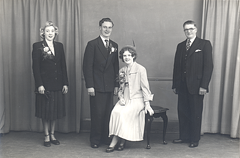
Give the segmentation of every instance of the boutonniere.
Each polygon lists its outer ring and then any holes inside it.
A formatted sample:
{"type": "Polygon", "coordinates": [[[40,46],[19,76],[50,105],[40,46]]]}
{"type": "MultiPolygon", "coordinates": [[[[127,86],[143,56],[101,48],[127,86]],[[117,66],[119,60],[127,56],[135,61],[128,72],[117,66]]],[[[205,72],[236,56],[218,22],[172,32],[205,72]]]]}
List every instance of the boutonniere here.
{"type": "Polygon", "coordinates": [[[53,53],[52,55],[51,51],[49,47],[44,45],[44,43],[42,43],[42,48],[40,48],[42,52],[43,57],[43,61],[45,59],[53,59],[53,53]]]}
{"type": "Polygon", "coordinates": [[[196,53],[201,51],[203,50],[198,49],[194,51],[196,52],[196,53]]]}
{"type": "Polygon", "coordinates": [[[110,54],[117,51],[117,48],[113,47],[111,43],[110,43],[109,47],[110,51],[110,54]]]}

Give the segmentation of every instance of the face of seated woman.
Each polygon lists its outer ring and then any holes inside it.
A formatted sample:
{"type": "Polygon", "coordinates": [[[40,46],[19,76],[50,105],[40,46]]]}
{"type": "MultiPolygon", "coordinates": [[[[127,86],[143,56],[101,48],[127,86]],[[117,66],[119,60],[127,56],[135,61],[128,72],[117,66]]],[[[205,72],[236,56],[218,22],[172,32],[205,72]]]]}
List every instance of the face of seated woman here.
{"type": "Polygon", "coordinates": [[[47,27],[46,27],[44,32],[45,36],[45,39],[49,41],[53,41],[53,40],[55,36],[55,30],[53,26],[49,26],[47,27]]]}
{"type": "Polygon", "coordinates": [[[125,51],[123,54],[123,60],[127,65],[131,65],[134,61],[133,62],[134,57],[132,55],[129,51],[125,51]]]}

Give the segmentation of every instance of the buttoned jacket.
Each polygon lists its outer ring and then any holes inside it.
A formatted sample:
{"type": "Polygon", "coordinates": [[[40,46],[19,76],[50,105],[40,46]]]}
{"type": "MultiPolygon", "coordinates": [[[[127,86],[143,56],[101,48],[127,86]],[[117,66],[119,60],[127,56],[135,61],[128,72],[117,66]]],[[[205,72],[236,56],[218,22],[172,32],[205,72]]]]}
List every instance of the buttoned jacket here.
{"type": "Polygon", "coordinates": [[[86,84],[86,88],[94,88],[96,91],[101,92],[112,92],[114,91],[114,87],[118,87],[119,85],[117,81],[116,81],[118,74],[119,70],[118,49],[118,44],[111,40],[110,39],[109,44],[112,48],[113,49],[108,49],[105,47],[103,42],[100,36],[99,37],[93,40],[88,42],[85,50],[83,62],[83,71],[86,84]]]}
{"type": "Polygon", "coordinates": [[[44,58],[43,51],[43,45],[48,46],[45,40],[33,44],[32,57],[32,66],[35,83],[36,91],[40,86],[44,86],[45,90],[50,91],[57,91],[62,90],[62,89],[64,85],[68,85],[68,81],[66,65],[65,56],[63,46],[63,44],[59,42],[53,42],[54,49],[55,55],[52,59],[46,58],[44,58]]]}
{"type": "Polygon", "coordinates": [[[189,49],[187,53],[186,52],[186,44],[187,40],[184,41],[178,44],[176,52],[174,61],[173,78],[173,82],[172,89],[176,88],[177,92],[179,90],[182,78],[182,72],[185,71],[186,75],[186,80],[187,86],[189,93],[194,94],[198,94],[199,92],[200,87],[209,90],[209,84],[211,77],[213,69],[212,51],[212,47],[210,41],[201,39],[197,37],[196,38],[189,49]],[[187,61],[183,62],[183,55],[187,54],[186,60],[187,61]],[[182,70],[183,66],[184,62],[186,65],[186,70],[182,70]]]}

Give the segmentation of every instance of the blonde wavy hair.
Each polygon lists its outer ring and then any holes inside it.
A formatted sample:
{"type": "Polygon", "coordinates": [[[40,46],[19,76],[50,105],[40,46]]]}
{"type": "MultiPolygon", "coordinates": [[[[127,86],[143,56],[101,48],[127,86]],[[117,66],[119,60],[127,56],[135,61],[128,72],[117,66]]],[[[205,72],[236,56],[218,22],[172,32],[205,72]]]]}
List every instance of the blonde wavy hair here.
{"type": "Polygon", "coordinates": [[[40,30],[40,36],[43,40],[45,37],[45,33],[44,35],[45,28],[49,26],[53,26],[55,30],[55,35],[54,40],[58,34],[58,27],[54,25],[55,24],[51,21],[47,21],[45,24],[45,26],[41,27],[40,30]]]}

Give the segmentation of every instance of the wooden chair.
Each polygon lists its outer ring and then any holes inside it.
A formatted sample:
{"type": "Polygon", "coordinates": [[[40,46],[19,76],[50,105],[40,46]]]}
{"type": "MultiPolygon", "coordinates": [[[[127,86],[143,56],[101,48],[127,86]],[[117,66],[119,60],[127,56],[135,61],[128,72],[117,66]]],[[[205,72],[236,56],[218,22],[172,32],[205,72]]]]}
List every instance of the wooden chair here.
{"type": "Polygon", "coordinates": [[[151,125],[154,118],[159,118],[160,116],[163,120],[163,144],[165,144],[166,146],[167,142],[165,140],[166,131],[168,122],[168,118],[166,112],[166,111],[170,109],[166,108],[165,108],[158,106],[151,105],[151,106],[154,111],[154,113],[151,117],[148,112],[145,117],[146,119],[144,120],[146,120],[145,124],[147,133],[147,145],[146,149],[150,149],[151,147],[149,142],[150,142],[151,125]]]}

